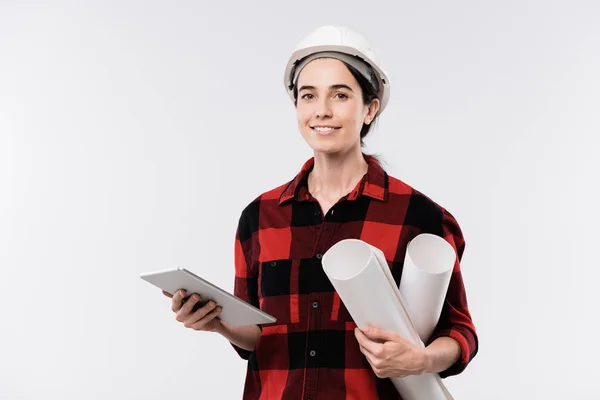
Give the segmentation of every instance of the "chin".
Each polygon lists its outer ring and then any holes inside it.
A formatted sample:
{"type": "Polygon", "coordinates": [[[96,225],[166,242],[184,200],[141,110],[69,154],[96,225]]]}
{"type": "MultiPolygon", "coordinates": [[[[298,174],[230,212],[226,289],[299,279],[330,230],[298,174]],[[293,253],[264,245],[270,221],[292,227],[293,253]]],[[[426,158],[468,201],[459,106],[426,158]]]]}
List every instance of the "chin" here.
{"type": "Polygon", "coordinates": [[[335,153],[341,151],[343,147],[340,143],[333,142],[325,143],[321,141],[317,140],[308,140],[308,144],[315,152],[328,153],[335,153]]]}
{"type": "Polygon", "coordinates": [[[306,142],[315,152],[328,153],[335,153],[343,150],[345,146],[341,138],[329,137],[315,137],[309,133],[309,136],[303,136],[306,142]]]}
{"type": "Polygon", "coordinates": [[[312,148],[315,153],[328,154],[333,154],[337,153],[341,151],[341,149],[335,148],[322,148],[314,147],[312,148]]]}

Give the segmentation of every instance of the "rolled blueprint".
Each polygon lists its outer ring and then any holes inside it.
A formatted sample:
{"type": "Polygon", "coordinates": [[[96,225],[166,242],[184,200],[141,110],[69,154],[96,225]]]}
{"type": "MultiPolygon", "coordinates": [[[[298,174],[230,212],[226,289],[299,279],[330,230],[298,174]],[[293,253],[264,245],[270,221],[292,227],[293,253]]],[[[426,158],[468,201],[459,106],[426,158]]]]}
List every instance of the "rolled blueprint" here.
{"type": "Polygon", "coordinates": [[[399,289],[404,304],[415,325],[422,342],[427,343],[437,324],[440,316],[457,256],[453,247],[441,237],[433,234],[420,234],[408,243],[399,289]]]}
{"type": "MultiPolygon", "coordinates": [[[[382,251],[366,242],[356,239],[346,239],[335,244],[323,256],[322,263],[325,272],[359,329],[363,329],[368,325],[395,332],[404,338],[419,346],[424,347],[424,341],[420,338],[417,327],[406,306],[399,289],[396,285],[382,251]]],[[[453,398],[445,387],[438,374],[424,374],[399,378],[390,378],[394,385],[405,400],[452,400],[453,398]]],[[[410,269],[420,269],[422,251],[433,240],[416,243],[412,252],[408,276],[420,276],[420,273],[411,272],[410,269]]],[[[415,309],[421,309],[421,301],[418,297],[413,303],[415,309]]],[[[427,320],[432,319],[431,314],[425,309],[427,320]]],[[[439,293],[433,293],[432,296],[438,297],[439,293]]],[[[429,323],[422,323],[426,328],[429,323]]],[[[426,293],[419,296],[428,296],[426,293]]],[[[444,296],[447,290],[443,290],[444,296]]]]}

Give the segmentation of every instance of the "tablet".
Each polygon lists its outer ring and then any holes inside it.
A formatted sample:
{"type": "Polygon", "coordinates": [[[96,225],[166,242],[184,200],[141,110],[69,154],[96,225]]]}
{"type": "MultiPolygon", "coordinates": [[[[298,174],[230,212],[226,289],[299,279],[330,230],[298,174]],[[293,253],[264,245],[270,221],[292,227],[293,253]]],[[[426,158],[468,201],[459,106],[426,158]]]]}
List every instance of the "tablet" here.
{"type": "Polygon", "coordinates": [[[182,267],[144,273],[139,276],[144,280],[148,282],[170,294],[174,294],[180,289],[186,289],[186,298],[197,292],[201,296],[200,305],[204,305],[211,300],[223,308],[218,318],[228,324],[236,326],[247,325],[271,323],[276,322],[276,318],[270,315],[239,298],[231,294],[182,267]]]}

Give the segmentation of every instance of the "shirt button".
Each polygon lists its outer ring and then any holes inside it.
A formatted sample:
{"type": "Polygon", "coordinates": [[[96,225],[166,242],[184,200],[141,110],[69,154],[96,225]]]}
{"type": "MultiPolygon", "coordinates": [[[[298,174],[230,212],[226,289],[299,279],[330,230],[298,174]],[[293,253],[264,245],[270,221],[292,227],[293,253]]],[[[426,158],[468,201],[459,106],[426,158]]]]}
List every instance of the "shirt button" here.
{"type": "Polygon", "coordinates": [[[323,254],[320,253],[316,254],[316,258],[319,259],[323,258],[322,257],[322,255],[323,254]]]}
{"type": "Polygon", "coordinates": [[[276,262],[274,261],[272,262],[271,263],[270,265],[273,267],[276,266],[276,262]]]}
{"type": "Polygon", "coordinates": [[[312,304],[312,306],[314,309],[318,308],[319,304],[318,301],[314,301],[312,304]]]}
{"type": "Polygon", "coordinates": [[[316,351],[315,350],[311,350],[309,354],[310,354],[311,357],[314,357],[316,355],[316,351]]]}

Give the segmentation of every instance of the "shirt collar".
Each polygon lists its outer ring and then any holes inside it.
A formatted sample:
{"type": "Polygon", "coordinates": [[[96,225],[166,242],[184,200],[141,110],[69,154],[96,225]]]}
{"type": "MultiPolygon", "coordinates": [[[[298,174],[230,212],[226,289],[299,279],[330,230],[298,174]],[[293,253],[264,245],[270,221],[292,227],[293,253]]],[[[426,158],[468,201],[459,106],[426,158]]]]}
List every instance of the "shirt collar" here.
{"type": "MultiPolygon", "coordinates": [[[[364,195],[381,201],[386,202],[388,197],[388,187],[389,179],[388,175],[375,158],[369,155],[365,155],[364,158],[368,165],[367,172],[348,195],[348,200],[354,200],[364,195]]],[[[304,163],[299,173],[290,181],[281,194],[279,198],[279,205],[291,199],[298,201],[306,201],[309,197],[307,179],[314,166],[314,156],[304,163]]]]}

